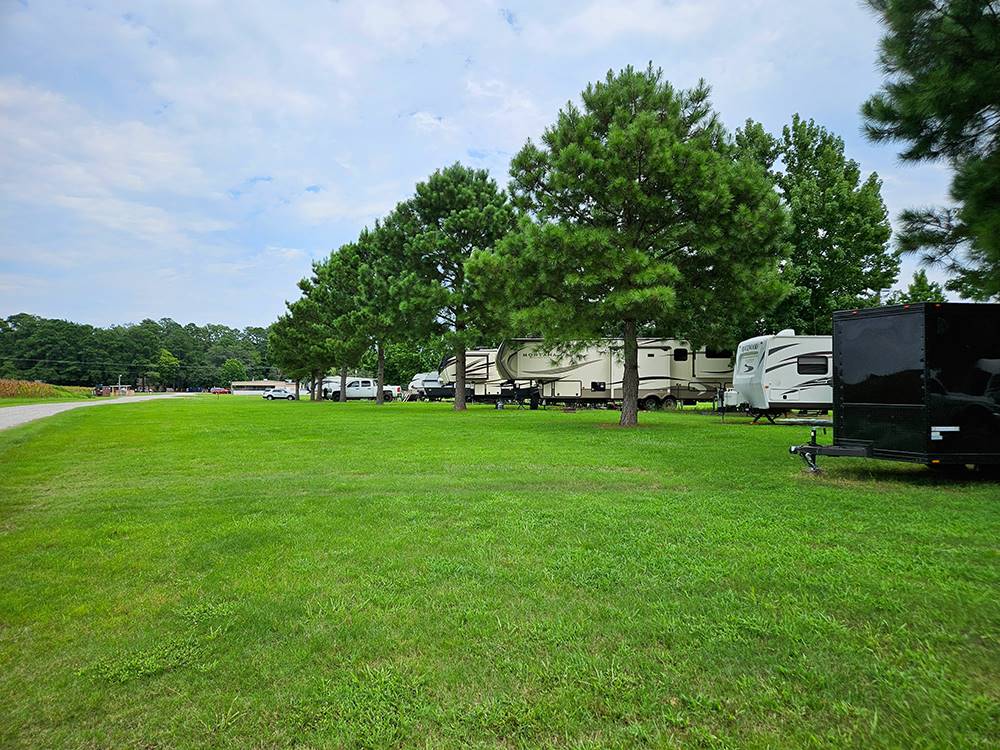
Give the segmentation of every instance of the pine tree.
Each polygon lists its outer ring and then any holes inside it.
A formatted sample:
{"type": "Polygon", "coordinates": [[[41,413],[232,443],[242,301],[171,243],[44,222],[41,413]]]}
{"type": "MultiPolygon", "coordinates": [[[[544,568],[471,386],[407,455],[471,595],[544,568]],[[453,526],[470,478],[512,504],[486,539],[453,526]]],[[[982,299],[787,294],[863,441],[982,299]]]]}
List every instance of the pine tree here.
{"type": "Polygon", "coordinates": [[[526,212],[516,229],[495,250],[475,253],[468,269],[481,285],[495,285],[494,298],[509,301],[512,324],[523,332],[542,333],[550,345],[608,337],[623,338],[624,369],[621,425],[636,426],[638,401],[637,336],[647,332],[661,332],[697,343],[715,343],[714,337],[733,330],[731,316],[756,314],[778,294],[777,261],[785,254],[786,217],[764,167],[736,152],[712,108],[705,83],[689,91],[675,90],[651,64],[644,72],[629,67],[585,89],[581,107],[568,103],[537,145],[529,141],[511,163],[511,193],[516,204],[526,212]]]}
{"type": "Polygon", "coordinates": [[[954,206],[916,208],[902,212],[899,245],[901,252],[919,254],[925,263],[941,265],[952,275],[946,287],[972,299],[1000,298],[1000,5],[994,0],[868,0],[868,4],[879,14],[887,30],[881,42],[880,64],[888,80],[881,90],[864,104],[865,130],[871,141],[904,143],[901,159],[916,162],[946,161],[954,171],[951,192],[954,206]]]}

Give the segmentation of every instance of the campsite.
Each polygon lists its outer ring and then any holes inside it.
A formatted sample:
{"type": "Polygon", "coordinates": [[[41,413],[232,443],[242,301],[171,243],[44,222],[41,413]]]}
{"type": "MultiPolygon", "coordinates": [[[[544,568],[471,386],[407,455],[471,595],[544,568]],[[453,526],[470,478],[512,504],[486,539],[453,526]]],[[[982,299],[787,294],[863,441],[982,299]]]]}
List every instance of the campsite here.
{"type": "Polygon", "coordinates": [[[1000,747],[1000,0],[636,0],[518,3],[495,0],[300,0],[294,3],[25,0],[0,5],[0,650],[0,750],[536,748],[980,749],[1000,747]]]}

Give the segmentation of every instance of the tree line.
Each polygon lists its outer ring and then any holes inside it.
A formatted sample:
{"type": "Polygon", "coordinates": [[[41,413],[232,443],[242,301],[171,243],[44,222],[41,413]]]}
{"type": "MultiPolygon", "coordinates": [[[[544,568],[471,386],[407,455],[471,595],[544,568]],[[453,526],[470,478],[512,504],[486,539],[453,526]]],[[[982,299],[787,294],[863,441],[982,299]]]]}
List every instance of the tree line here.
{"type": "Polygon", "coordinates": [[[456,359],[456,410],[465,408],[464,359],[466,349],[508,336],[542,336],[553,349],[605,338],[623,339],[624,371],[622,425],[636,425],[638,388],[637,338],[657,334],[722,347],[760,332],[793,326],[809,333],[827,333],[834,308],[879,304],[880,292],[895,283],[900,262],[888,246],[891,232],[877,174],[863,178],[859,165],[845,155],[843,140],[814,122],[797,116],[776,136],[751,120],[733,134],[724,128],[703,82],[689,90],[675,89],[652,64],[644,70],[628,67],[585,88],[578,103],[568,102],[537,144],[530,140],[512,159],[509,184],[504,190],[484,171],[455,164],[436,171],[388,214],[321,261],[299,285],[301,295],[271,329],[272,357],[287,372],[316,384],[331,367],[345,375],[368,351],[374,352],[376,378],[383,384],[386,347],[430,339],[442,342],[456,359]]]}
{"type": "Polygon", "coordinates": [[[276,377],[279,373],[269,354],[267,329],[262,327],[233,328],[215,324],[200,326],[193,324],[183,325],[168,318],[156,321],[148,319],[136,324],[100,327],[20,313],[0,320],[0,377],[40,381],[63,385],[116,384],[120,375],[123,383],[176,388],[210,387],[249,377],[276,377]]]}

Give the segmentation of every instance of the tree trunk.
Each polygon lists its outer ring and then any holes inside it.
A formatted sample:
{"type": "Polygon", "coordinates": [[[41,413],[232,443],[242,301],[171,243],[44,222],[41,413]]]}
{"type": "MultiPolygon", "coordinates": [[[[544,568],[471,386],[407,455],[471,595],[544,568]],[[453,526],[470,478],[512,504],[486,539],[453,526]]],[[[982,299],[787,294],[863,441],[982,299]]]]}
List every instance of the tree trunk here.
{"type": "Polygon", "coordinates": [[[638,394],[639,388],[638,365],[638,351],[636,325],[634,321],[624,321],[624,367],[622,387],[623,393],[620,422],[621,426],[633,427],[638,425],[638,394]]]}
{"type": "Polygon", "coordinates": [[[317,383],[319,382],[319,378],[318,374],[314,372],[311,376],[310,389],[310,399],[313,403],[317,401],[317,383]]]}
{"type": "Polygon", "coordinates": [[[346,388],[348,369],[346,366],[342,366],[340,373],[340,381],[339,402],[347,402],[346,388]]]}
{"type": "Polygon", "coordinates": [[[466,400],[466,353],[463,345],[455,351],[456,366],[455,387],[454,410],[461,411],[467,409],[466,400]]]}
{"type": "Polygon", "coordinates": [[[384,351],[381,343],[376,344],[377,354],[377,367],[375,402],[378,406],[384,403],[384,393],[383,389],[384,377],[384,351]]]}
{"type": "Polygon", "coordinates": [[[300,397],[300,379],[296,379],[295,384],[295,395],[297,401],[300,397]]]}

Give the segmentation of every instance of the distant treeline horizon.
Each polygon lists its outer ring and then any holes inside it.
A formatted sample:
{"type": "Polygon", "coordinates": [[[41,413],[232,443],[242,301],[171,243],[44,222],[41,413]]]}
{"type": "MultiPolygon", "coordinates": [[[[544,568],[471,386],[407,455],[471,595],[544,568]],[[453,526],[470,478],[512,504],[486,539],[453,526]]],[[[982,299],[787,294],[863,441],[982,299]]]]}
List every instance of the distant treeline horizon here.
{"type": "MultiPolygon", "coordinates": [[[[55,385],[81,385],[116,384],[120,375],[124,384],[183,389],[228,386],[233,380],[254,379],[283,379],[286,374],[274,362],[268,343],[269,327],[249,326],[241,329],[219,324],[181,324],[168,317],[105,327],[23,313],[0,318],[0,378],[43,382],[55,385]]],[[[440,340],[433,338],[425,342],[400,343],[386,348],[386,375],[391,382],[405,387],[416,372],[436,370],[445,350],[440,340]]],[[[352,374],[370,375],[375,365],[373,352],[368,352],[358,366],[351,368],[352,374]]]]}
{"type": "Polygon", "coordinates": [[[212,386],[220,382],[222,366],[230,359],[241,363],[248,377],[262,379],[280,375],[268,357],[267,327],[250,326],[240,329],[218,324],[181,324],[169,318],[103,327],[23,313],[0,319],[0,377],[41,381],[58,385],[91,385],[124,382],[183,388],[212,386]]]}

